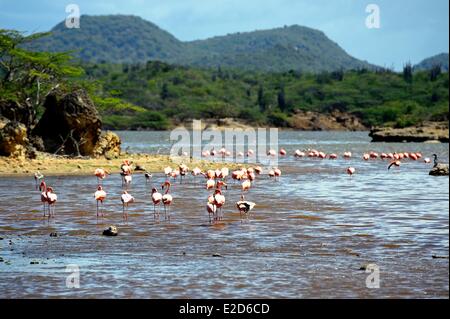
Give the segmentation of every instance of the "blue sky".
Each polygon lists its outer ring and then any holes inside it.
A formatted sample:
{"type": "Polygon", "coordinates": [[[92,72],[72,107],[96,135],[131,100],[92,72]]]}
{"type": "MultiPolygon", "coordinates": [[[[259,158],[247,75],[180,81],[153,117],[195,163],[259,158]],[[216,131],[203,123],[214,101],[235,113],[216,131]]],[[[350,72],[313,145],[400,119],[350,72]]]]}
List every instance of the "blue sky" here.
{"type": "Polygon", "coordinates": [[[414,63],[435,54],[449,51],[449,0],[263,0],[104,0],[42,0],[38,1],[12,0],[0,0],[0,28],[6,28],[32,32],[48,30],[66,17],[65,6],[71,3],[79,4],[81,14],[99,15],[104,14],[133,14],[155,23],[181,40],[192,40],[230,33],[272,28],[287,25],[298,24],[322,30],[350,54],[358,58],[383,66],[393,66],[398,70],[407,61],[414,63]],[[377,29],[368,29],[365,24],[367,15],[366,6],[371,3],[379,5],[381,27],[377,29]]]}

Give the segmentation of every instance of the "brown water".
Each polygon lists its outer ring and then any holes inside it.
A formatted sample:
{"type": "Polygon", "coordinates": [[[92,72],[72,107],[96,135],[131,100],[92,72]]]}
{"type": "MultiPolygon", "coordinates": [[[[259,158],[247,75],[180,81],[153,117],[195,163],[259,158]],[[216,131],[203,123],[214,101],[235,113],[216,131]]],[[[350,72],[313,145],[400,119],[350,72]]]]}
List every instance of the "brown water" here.
{"type": "MultiPolygon", "coordinates": [[[[149,194],[150,188],[142,175],[135,175],[130,192],[138,199],[131,207],[128,223],[122,219],[120,198],[121,184],[119,175],[110,176],[104,182],[108,197],[105,207],[107,217],[96,219],[94,196],[96,177],[48,177],[48,184],[54,185],[59,197],[54,220],[43,219],[38,191],[34,190],[34,178],[0,178],[0,193],[5,202],[0,209],[0,293],[1,298],[31,297],[122,298],[348,298],[449,298],[449,259],[433,259],[432,255],[449,256],[449,177],[432,177],[427,174],[432,165],[421,162],[406,162],[398,169],[387,171],[387,163],[380,160],[364,162],[359,157],[365,151],[422,151],[427,157],[436,152],[443,161],[448,161],[448,144],[396,144],[370,143],[366,133],[282,132],[279,143],[291,153],[298,148],[314,147],[329,152],[353,151],[355,157],[350,160],[328,160],[283,158],[279,164],[284,173],[279,183],[261,177],[246,198],[257,203],[253,218],[248,222],[242,222],[234,207],[241,191],[236,183],[226,191],[225,217],[222,223],[210,226],[204,204],[208,193],[197,184],[173,185],[172,222],[154,222],[149,194]],[[365,263],[376,263],[380,269],[380,289],[366,288],[367,273],[359,268],[365,263]],[[80,289],[66,288],[66,267],[71,263],[80,267],[80,289]],[[111,224],[117,225],[120,233],[118,237],[103,237],[100,232],[111,224]],[[349,164],[357,168],[357,174],[350,178],[344,171],[349,164]],[[60,234],[56,238],[48,236],[52,231],[60,234]]],[[[169,146],[168,133],[150,132],[120,132],[131,151],[166,152],[169,146]]],[[[156,174],[155,184],[164,181],[162,174],[156,174]]]]}

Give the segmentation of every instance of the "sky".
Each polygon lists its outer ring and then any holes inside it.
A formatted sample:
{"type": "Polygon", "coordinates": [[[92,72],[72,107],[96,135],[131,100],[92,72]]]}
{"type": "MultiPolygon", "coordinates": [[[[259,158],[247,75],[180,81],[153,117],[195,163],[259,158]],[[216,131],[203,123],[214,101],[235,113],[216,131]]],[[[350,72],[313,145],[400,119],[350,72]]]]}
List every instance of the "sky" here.
{"type": "Polygon", "coordinates": [[[0,0],[0,28],[13,29],[29,32],[46,31],[65,19],[68,14],[64,11],[68,4],[78,4],[81,14],[97,15],[114,14],[130,14],[139,16],[156,24],[169,32],[179,39],[185,41],[200,39],[231,33],[267,29],[296,24],[321,30],[332,40],[337,43],[352,56],[381,66],[392,67],[398,70],[407,62],[418,63],[423,59],[436,54],[449,51],[449,0],[253,0],[92,0],[0,0]],[[379,28],[368,28],[365,21],[372,12],[366,12],[366,7],[374,3],[379,9],[379,28]]]}

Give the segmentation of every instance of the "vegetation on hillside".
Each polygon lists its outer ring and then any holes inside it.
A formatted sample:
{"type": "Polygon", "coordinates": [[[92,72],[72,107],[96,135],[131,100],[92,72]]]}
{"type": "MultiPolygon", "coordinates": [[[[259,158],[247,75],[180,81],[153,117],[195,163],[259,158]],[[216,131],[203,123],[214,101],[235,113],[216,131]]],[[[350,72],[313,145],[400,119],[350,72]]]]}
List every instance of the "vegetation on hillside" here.
{"type": "Polygon", "coordinates": [[[442,71],[447,72],[449,71],[449,54],[447,53],[442,53],[425,59],[419,63],[414,66],[414,71],[419,71],[430,70],[435,67],[438,66],[440,67],[442,71]]]}
{"type": "Polygon", "coordinates": [[[27,47],[34,50],[56,52],[72,51],[75,56],[86,62],[99,63],[103,62],[118,63],[144,63],[150,60],[157,60],[173,64],[186,65],[204,68],[218,67],[277,72],[293,69],[308,72],[333,71],[340,69],[371,68],[370,64],[352,57],[320,31],[295,25],[288,27],[233,34],[202,40],[187,42],[180,41],[170,34],[152,23],[135,16],[120,15],[98,16],[90,16],[82,15],[79,28],[67,29],[63,21],[53,28],[50,36],[30,43],[27,47]]]}
{"type": "Polygon", "coordinates": [[[209,70],[169,65],[161,62],[149,62],[145,64],[84,64],[87,79],[97,81],[99,88],[96,92],[102,98],[109,99],[113,97],[117,104],[102,108],[106,123],[114,127],[125,127],[136,128],[136,123],[143,124],[145,112],[151,112],[148,118],[154,119],[147,127],[154,128],[167,128],[170,124],[181,122],[194,118],[215,118],[234,117],[252,124],[261,125],[291,126],[291,118],[297,111],[312,111],[324,113],[330,113],[336,110],[351,113],[361,118],[364,124],[368,126],[388,125],[398,127],[411,126],[425,120],[448,120],[448,73],[431,71],[412,72],[411,65],[406,65],[402,73],[396,73],[386,69],[371,71],[364,69],[348,71],[324,72],[315,74],[292,71],[279,73],[265,73],[224,70],[220,68],[209,70]]]}

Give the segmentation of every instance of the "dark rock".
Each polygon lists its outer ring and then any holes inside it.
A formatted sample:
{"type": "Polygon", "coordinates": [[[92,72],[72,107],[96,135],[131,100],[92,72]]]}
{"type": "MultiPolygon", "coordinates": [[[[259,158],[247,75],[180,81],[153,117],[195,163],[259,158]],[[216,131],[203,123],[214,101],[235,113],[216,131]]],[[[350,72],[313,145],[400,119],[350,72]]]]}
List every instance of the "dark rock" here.
{"type": "Polygon", "coordinates": [[[19,122],[23,124],[27,127],[29,127],[32,125],[35,118],[35,110],[32,106],[29,101],[27,101],[20,103],[16,101],[8,100],[0,100],[0,115],[9,120],[15,122],[19,122]]]}
{"type": "Polygon", "coordinates": [[[31,261],[30,264],[39,264],[39,262],[37,261],[31,261]]]}
{"type": "Polygon", "coordinates": [[[121,141],[119,136],[111,131],[106,131],[108,132],[102,133],[94,149],[93,154],[95,157],[99,157],[103,156],[109,160],[120,157],[121,147],[121,141]]]}
{"type": "Polygon", "coordinates": [[[397,128],[384,127],[382,128],[375,128],[370,131],[369,136],[372,137],[372,142],[438,142],[449,143],[449,131],[448,122],[425,122],[420,126],[415,127],[397,128]]]}
{"type": "Polygon", "coordinates": [[[135,171],[146,171],[145,167],[144,167],[140,165],[136,164],[135,171]]]}
{"type": "Polygon", "coordinates": [[[10,121],[0,130],[0,155],[7,156],[11,156],[17,158],[22,158],[22,159],[26,157],[26,152],[29,141],[27,137],[27,130],[24,124],[18,122],[10,121]]]}
{"type": "Polygon", "coordinates": [[[103,235],[108,236],[117,236],[118,234],[118,230],[116,226],[109,226],[108,228],[103,231],[103,235]]]}
{"type": "Polygon", "coordinates": [[[218,253],[214,253],[213,255],[212,253],[212,257],[224,257],[222,255],[218,253]]]}
{"type": "Polygon", "coordinates": [[[432,258],[435,259],[449,259],[449,256],[442,256],[436,255],[432,255],[432,258]]]}
{"type": "Polygon", "coordinates": [[[438,163],[437,165],[430,170],[429,175],[436,176],[449,176],[449,166],[448,164],[438,163]]]}
{"type": "Polygon", "coordinates": [[[88,156],[93,155],[94,148],[101,134],[101,119],[92,101],[85,91],[80,89],[71,93],[65,94],[58,92],[54,92],[48,95],[44,103],[45,112],[33,131],[33,135],[42,137],[46,151],[53,153],[57,152],[63,154],[88,156]]]}
{"type": "Polygon", "coordinates": [[[50,232],[50,237],[58,237],[58,233],[54,232],[52,232],[51,234],[50,232]]]}
{"type": "Polygon", "coordinates": [[[45,151],[45,146],[43,140],[40,136],[30,136],[29,139],[30,144],[38,151],[43,152],[45,151]]]}

